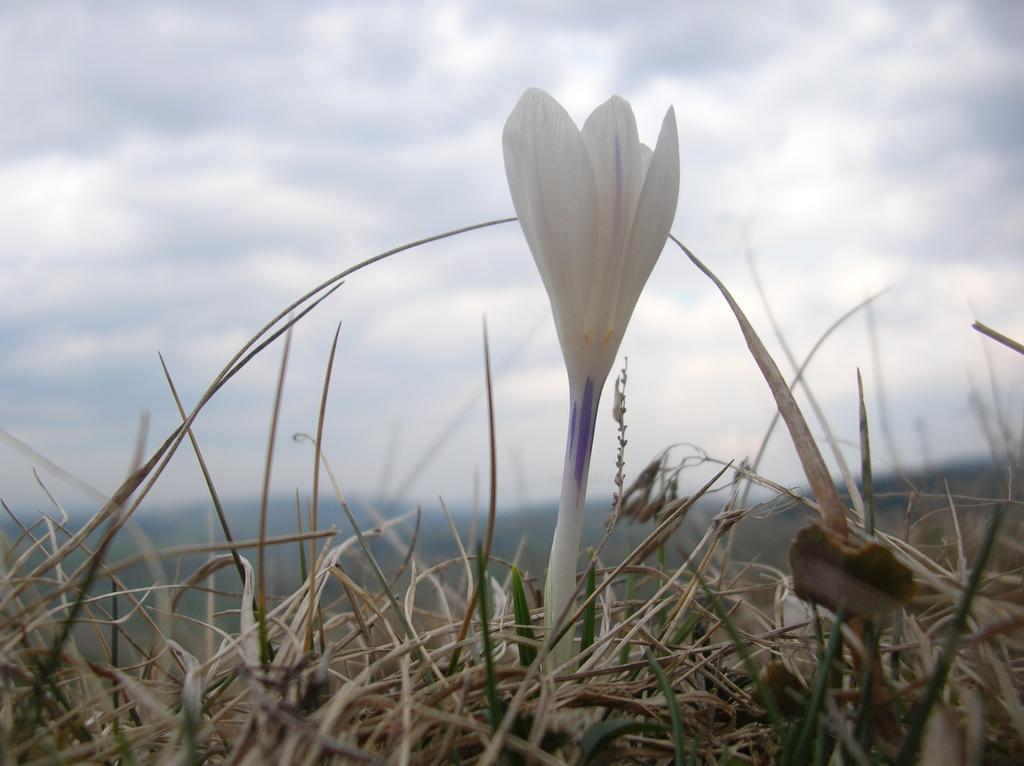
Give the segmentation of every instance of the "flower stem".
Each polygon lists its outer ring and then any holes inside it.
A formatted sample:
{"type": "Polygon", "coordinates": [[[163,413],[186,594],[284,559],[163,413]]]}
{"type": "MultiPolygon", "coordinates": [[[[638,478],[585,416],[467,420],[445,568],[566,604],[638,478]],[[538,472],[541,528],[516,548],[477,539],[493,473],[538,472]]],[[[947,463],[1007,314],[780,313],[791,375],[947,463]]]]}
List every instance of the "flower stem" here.
{"type": "MultiPolygon", "coordinates": [[[[570,605],[571,598],[575,588],[581,534],[594,432],[595,419],[600,393],[592,378],[588,377],[581,385],[576,381],[570,380],[570,418],[559,507],[552,543],[545,590],[545,626],[549,633],[557,628],[559,620],[570,605]]],[[[570,628],[548,656],[547,665],[549,672],[571,660],[574,652],[574,629],[570,628]]]]}

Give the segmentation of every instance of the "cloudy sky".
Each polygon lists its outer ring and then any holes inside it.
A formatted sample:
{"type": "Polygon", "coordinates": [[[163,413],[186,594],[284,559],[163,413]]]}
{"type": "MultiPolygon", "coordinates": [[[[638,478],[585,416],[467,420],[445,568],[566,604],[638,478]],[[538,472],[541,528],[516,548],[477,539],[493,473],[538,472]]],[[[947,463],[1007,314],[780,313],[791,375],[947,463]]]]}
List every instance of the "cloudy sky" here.
{"type": "MultiPolygon", "coordinates": [[[[1024,12],[1018,2],[784,3],[554,3],[374,2],[5,3],[0,17],[0,427],[99,490],[111,493],[129,468],[141,412],[151,413],[150,450],[170,432],[178,419],[156,356],[161,351],[188,405],[252,333],[305,290],[369,255],[431,234],[512,214],[499,143],[504,120],[525,87],[545,87],[580,121],[613,92],[633,103],[643,139],[651,143],[669,104],[678,115],[683,180],[674,230],[734,291],[785,370],[789,369],[754,285],[747,253],[753,254],[773,311],[799,358],[834,320],[876,290],[890,289],[874,306],[875,348],[863,313],[842,326],[814,360],[807,377],[838,438],[856,440],[856,367],[865,373],[873,424],[889,423],[891,439],[877,438],[877,460],[907,466],[987,453],[986,440],[968,402],[972,387],[1019,432],[1024,373],[1021,360],[969,329],[975,318],[1024,339],[1024,54],[1024,12]]],[[[324,445],[344,488],[435,505],[437,496],[465,504],[487,477],[480,318],[487,314],[495,366],[501,507],[548,501],[557,495],[566,423],[564,373],[544,291],[520,232],[513,223],[413,250],[357,274],[298,327],[293,342],[274,469],[275,490],[309,489],[312,451],[290,435],[314,430],[324,367],[335,325],[343,322],[324,445]]],[[[636,471],[664,446],[687,441],[726,461],[755,453],[774,407],[730,315],[712,286],[670,247],[652,275],[621,350],[629,356],[629,467],[636,471]]],[[[222,495],[251,497],[259,492],[280,349],[276,344],[229,384],[200,416],[195,429],[222,495]]],[[[22,511],[46,506],[28,456],[0,442],[0,497],[22,511]]],[[[154,508],[206,494],[194,457],[183,448],[154,493],[154,508]]],[[[595,450],[591,497],[607,496],[615,468],[608,388],[595,450]]],[[[792,450],[780,435],[771,444],[763,470],[783,483],[801,481],[792,450]]],[[[69,506],[89,499],[45,470],[46,485],[69,506]]]]}

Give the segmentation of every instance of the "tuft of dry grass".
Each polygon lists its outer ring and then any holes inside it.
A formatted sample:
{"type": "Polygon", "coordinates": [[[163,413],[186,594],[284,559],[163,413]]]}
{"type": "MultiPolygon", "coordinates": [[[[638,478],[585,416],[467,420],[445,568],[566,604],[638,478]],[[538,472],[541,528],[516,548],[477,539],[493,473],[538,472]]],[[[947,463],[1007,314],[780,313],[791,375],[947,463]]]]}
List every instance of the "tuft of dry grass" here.
{"type": "MultiPolygon", "coordinates": [[[[663,454],[627,486],[625,479],[625,374],[615,389],[620,449],[604,539],[583,565],[575,611],[559,621],[578,638],[579,657],[550,675],[543,662],[558,636],[544,634],[540,597],[529,574],[492,552],[495,475],[491,460],[491,512],[484,547],[471,553],[453,525],[449,557],[429,560],[410,545],[397,566],[382,565],[371,546],[416,512],[361,530],[320,446],[334,351],[331,347],[314,446],[315,480],[307,514],[297,496],[295,534],[234,540],[221,513],[224,542],[148,549],[116,561],[111,545],[186,435],[202,467],[215,507],[221,506],[191,426],[202,407],[247,361],[291,328],[336,286],[344,272],[291,305],[241,349],[190,413],[177,401],[183,423],[84,526],[74,530],[54,499],[56,513],[28,522],[4,505],[16,528],[0,549],[0,763],[214,764],[443,763],[1018,763],[1024,760],[1024,573],[1015,466],[1010,464],[1003,497],[908,489],[905,520],[875,512],[867,423],[862,421],[862,484],[848,483],[849,504],[838,494],[787,384],[724,286],[718,282],[779,404],[817,499],[776,484],[747,465],[728,463],[700,486],[663,454]],[[826,561],[847,562],[874,546],[913,580],[913,593],[876,612],[832,586],[830,610],[796,596],[791,569],[778,558],[734,559],[733,534],[785,504],[819,517],[826,561]],[[318,527],[321,470],[352,527],[343,533],[318,527]],[[608,539],[616,528],[641,517],[651,532],[625,556],[609,561],[608,539]],[[679,526],[699,503],[717,503],[718,510],[697,540],[683,544],[679,526]],[[267,578],[268,551],[291,550],[296,575],[286,589],[267,578]],[[154,571],[147,584],[129,588],[124,573],[142,564],[154,571]],[[192,591],[206,595],[202,610],[185,606],[192,591]],[[178,573],[163,582],[167,563],[178,573]]],[[[822,576],[888,595],[886,578],[840,563],[822,576]]]]}
{"type": "MultiPolygon", "coordinates": [[[[422,562],[413,551],[400,572],[384,572],[385,581],[356,582],[352,554],[373,558],[354,533],[308,532],[273,539],[235,541],[245,581],[217,592],[229,609],[198,616],[180,608],[185,589],[211,592],[210,579],[236,579],[232,546],[216,544],[162,550],[100,565],[91,582],[70,576],[63,562],[94,553],[58,520],[37,521],[4,546],[0,753],[4,762],[211,763],[481,763],[499,760],[527,763],[759,763],[819,761],[836,748],[853,764],[900,758],[900,750],[938,669],[944,674],[916,747],[963,753],[963,762],[1017,762],[1024,753],[1024,608],[1021,604],[1020,555],[1014,546],[984,545],[984,505],[959,514],[961,536],[928,553],[898,535],[877,535],[913,573],[919,591],[906,609],[871,622],[827,614],[795,598],[785,570],[720,559],[721,544],[733,526],[761,509],[725,506],[684,562],[673,550],[676,524],[701,493],[686,499],[665,497],[652,532],[622,563],[605,564],[599,549],[587,598],[596,612],[594,639],[577,663],[550,677],[541,670],[546,642],[535,591],[524,587],[533,637],[525,638],[514,606],[510,562],[461,553],[444,561],[422,562]],[[268,594],[265,614],[258,613],[258,576],[250,562],[259,548],[297,543],[316,546],[305,578],[289,593],[268,594]],[[171,561],[188,554],[206,562],[171,586],[123,587],[118,575],[145,555],[171,561]],[[477,589],[482,596],[460,640],[467,607],[477,589]],[[540,652],[523,665],[526,646],[540,652]],[[43,572],[36,561],[61,561],[43,572]]],[[[380,528],[359,532],[363,540],[385,533],[380,528]]],[[[734,478],[755,478],[732,468],[734,478]]]]}

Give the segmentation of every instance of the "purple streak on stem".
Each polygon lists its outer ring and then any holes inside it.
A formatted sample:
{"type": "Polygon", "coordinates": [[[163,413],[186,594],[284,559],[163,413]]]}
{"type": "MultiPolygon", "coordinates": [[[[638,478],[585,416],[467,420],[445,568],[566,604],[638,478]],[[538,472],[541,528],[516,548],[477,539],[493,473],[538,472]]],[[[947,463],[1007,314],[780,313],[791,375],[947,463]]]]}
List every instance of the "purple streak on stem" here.
{"type": "MultiPolygon", "coordinates": [[[[545,627],[550,631],[555,629],[557,619],[568,607],[575,584],[590,462],[595,430],[596,416],[601,390],[595,386],[594,378],[588,376],[581,382],[576,378],[570,378],[570,420],[558,513],[552,540],[545,591],[545,627]]],[[[553,649],[547,664],[549,669],[563,665],[573,657],[573,633],[571,629],[553,649]]]]}
{"type": "MultiPolygon", "coordinates": [[[[592,448],[594,433],[594,386],[593,381],[589,376],[585,383],[578,423],[578,430],[575,429],[570,438],[571,449],[575,449],[574,473],[577,489],[581,489],[583,485],[584,473],[592,448]]],[[[574,401],[571,419],[574,426],[576,422],[576,406],[574,401]]]]}
{"type": "Polygon", "coordinates": [[[569,430],[567,438],[566,450],[567,460],[573,453],[575,442],[575,436],[577,417],[577,403],[574,398],[571,403],[571,408],[569,430]]]}

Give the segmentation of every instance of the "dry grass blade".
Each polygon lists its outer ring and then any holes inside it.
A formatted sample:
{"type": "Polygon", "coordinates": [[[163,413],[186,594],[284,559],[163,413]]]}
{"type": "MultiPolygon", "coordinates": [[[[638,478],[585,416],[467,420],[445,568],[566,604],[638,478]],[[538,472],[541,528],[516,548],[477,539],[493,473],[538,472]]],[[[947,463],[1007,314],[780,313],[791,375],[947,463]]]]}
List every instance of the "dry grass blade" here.
{"type": "Polygon", "coordinates": [[[978,321],[975,321],[972,325],[973,329],[990,338],[1000,343],[1006,347],[1021,354],[1024,354],[1024,345],[1018,342],[978,321]]]}
{"type": "MultiPolygon", "coordinates": [[[[827,443],[848,491],[853,507],[857,513],[863,516],[863,503],[859,490],[829,423],[812,389],[807,384],[804,374],[809,361],[832,333],[836,329],[849,318],[861,310],[869,307],[879,297],[888,291],[884,289],[865,299],[848,311],[829,327],[818,340],[807,355],[803,364],[798,365],[796,358],[776,317],[759,274],[752,251],[748,249],[748,261],[755,285],[776,338],[791,367],[797,372],[789,386],[792,391],[798,383],[802,385],[807,400],[824,434],[827,443]]],[[[764,442],[756,460],[760,460],[765,446],[764,442]]],[[[778,412],[771,424],[777,423],[778,412]]]]}
{"type": "MultiPolygon", "coordinates": [[[[330,384],[341,326],[340,321],[334,335],[331,346],[324,378],[324,382],[318,417],[317,432],[314,447],[314,460],[311,523],[311,531],[316,532],[318,527],[319,489],[320,468],[323,433],[330,384]]],[[[316,568],[316,544],[311,540],[310,547],[310,583],[309,590],[310,598],[307,618],[306,651],[311,651],[313,642],[313,627],[315,607],[314,590],[312,583],[312,573],[316,568]]]]}
{"type": "MultiPolygon", "coordinates": [[[[818,352],[835,331],[839,329],[845,322],[863,310],[869,309],[872,303],[886,293],[884,289],[870,296],[851,308],[833,322],[818,338],[802,360],[788,386],[792,389],[803,382],[806,371],[818,352]]],[[[762,438],[757,452],[751,463],[751,468],[755,470],[759,467],[771,437],[780,418],[780,414],[777,410],[773,415],[765,434],[762,438]]]]}
{"type": "Polygon", "coordinates": [[[670,238],[717,287],[733,311],[749,349],[770,388],[782,417],[788,428],[810,486],[818,501],[825,524],[834,532],[845,538],[847,529],[846,511],[807,424],[786,382],[747,318],[724,284],[678,239],[670,234],[670,238]]]}
{"type": "Polygon", "coordinates": [[[863,489],[864,511],[863,515],[865,531],[869,536],[875,535],[875,509],[874,486],[871,455],[869,430],[862,377],[859,368],[857,372],[858,396],[858,407],[860,442],[861,458],[861,481],[863,489]]]}
{"type": "MultiPolygon", "coordinates": [[[[486,321],[486,317],[483,322],[483,341],[487,406],[488,410],[490,482],[489,489],[488,522],[483,545],[479,552],[483,567],[486,568],[493,543],[497,498],[497,485],[496,474],[497,468],[493,394],[489,346],[486,321]]],[[[465,614],[456,641],[460,644],[465,640],[480,593],[480,588],[487,586],[477,578],[465,610],[465,614]]],[[[457,648],[452,656],[448,668],[448,675],[453,674],[458,664],[460,652],[457,648]]]]}
{"type": "MultiPolygon", "coordinates": [[[[185,428],[202,473],[224,535],[229,544],[234,542],[227,519],[218,493],[191,426],[183,426],[185,428]]],[[[158,352],[158,357],[173,398],[183,422],[187,420],[187,414],[184,408],[166,363],[162,354],[158,352]]],[[[240,582],[244,582],[244,572],[239,554],[233,546],[231,550],[235,566],[239,575],[240,582]]]]}
{"type": "Polygon", "coordinates": [[[267,595],[266,590],[266,546],[267,518],[273,458],[276,444],[276,434],[280,411],[291,341],[291,330],[289,329],[283,350],[276,387],[269,434],[260,505],[259,544],[258,548],[259,578],[257,596],[261,659],[265,664],[271,659],[266,626],[267,595]]]}

